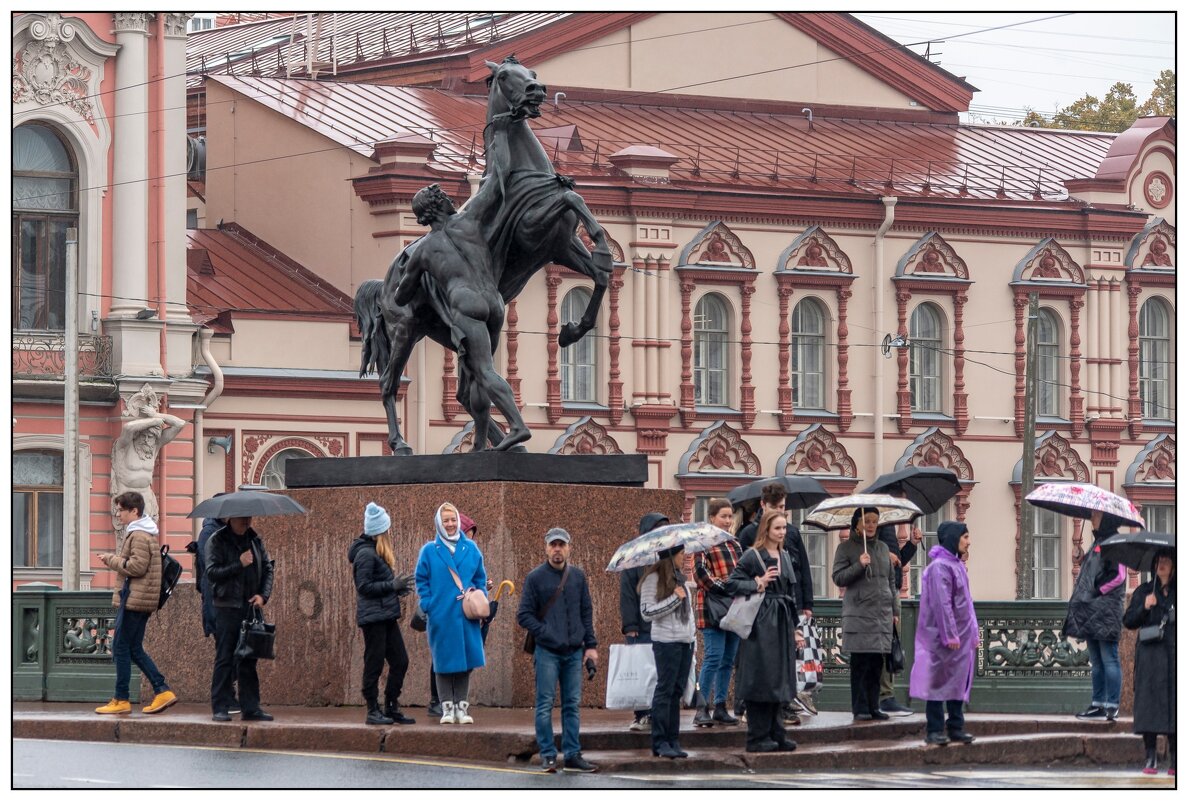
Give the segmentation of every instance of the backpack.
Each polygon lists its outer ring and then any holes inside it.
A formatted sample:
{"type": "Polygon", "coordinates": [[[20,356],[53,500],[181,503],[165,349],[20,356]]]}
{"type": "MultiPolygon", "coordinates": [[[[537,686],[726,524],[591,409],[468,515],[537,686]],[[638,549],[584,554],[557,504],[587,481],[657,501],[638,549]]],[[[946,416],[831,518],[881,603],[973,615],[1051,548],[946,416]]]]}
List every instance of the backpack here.
{"type": "Polygon", "coordinates": [[[176,559],[169,555],[169,544],[161,545],[162,577],[158,609],[162,608],[173,592],[180,579],[183,570],[181,565],[176,559]]]}

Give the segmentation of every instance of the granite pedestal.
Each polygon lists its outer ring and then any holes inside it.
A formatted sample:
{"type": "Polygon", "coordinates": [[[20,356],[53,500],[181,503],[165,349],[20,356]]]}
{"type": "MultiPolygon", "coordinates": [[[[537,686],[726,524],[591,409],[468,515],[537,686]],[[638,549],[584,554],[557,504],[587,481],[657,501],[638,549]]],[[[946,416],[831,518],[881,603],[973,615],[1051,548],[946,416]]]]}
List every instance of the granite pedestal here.
{"type": "MultiPolygon", "coordinates": [[[[573,535],[572,563],[585,571],[590,581],[600,656],[599,675],[584,684],[583,705],[594,706],[603,703],[609,644],[622,641],[618,603],[618,575],[603,570],[616,547],[636,535],[640,516],[655,510],[679,522],[683,504],[682,492],[634,487],[500,481],[474,482],[290,489],[287,493],[311,511],[307,516],[257,518],[253,523],[276,562],[275,587],[264,615],[277,625],[277,660],[259,663],[263,704],[314,705],[360,704],[363,642],[355,622],[356,600],[347,547],[361,533],[363,509],[370,500],[388,509],[392,522],[398,571],[412,573],[421,546],[433,537],[433,514],[440,503],[449,500],[478,523],[477,541],[494,585],[508,578],[519,587],[527,573],[544,560],[544,532],[561,525],[573,535]]],[[[151,623],[145,644],[175,690],[186,700],[208,699],[214,640],[201,638],[198,595],[185,586],[151,623]]],[[[533,701],[533,659],[522,651],[523,630],[515,624],[519,595],[502,598],[486,644],[487,665],[472,675],[471,701],[483,705],[528,707],[533,701]]],[[[409,594],[400,627],[411,657],[401,702],[414,706],[427,704],[429,656],[426,636],[407,627],[417,599],[409,594]]],[[[577,457],[555,456],[562,463],[577,457]]]]}

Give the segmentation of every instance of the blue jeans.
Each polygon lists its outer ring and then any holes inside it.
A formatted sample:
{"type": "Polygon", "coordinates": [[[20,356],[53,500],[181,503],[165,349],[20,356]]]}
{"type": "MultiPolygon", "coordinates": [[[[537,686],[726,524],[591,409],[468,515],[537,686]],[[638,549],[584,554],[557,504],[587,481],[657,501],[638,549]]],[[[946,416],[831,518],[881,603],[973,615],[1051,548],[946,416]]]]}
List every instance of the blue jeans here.
{"type": "Polygon", "coordinates": [[[1108,641],[1088,639],[1087,643],[1091,667],[1092,691],[1092,703],[1097,706],[1107,708],[1115,708],[1119,707],[1122,683],[1119,655],[1119,645],[1117,641],[1108,641]]]}
{"type": "Polygon", "coordinates": [[[704,646],[704,660],[698,680],[700,690],[707,704],[724,704],[726,700],[734,664],[740,641],[736,634],[715,628],[706,628],[702,630],[704,646]]]}
{"type": "Polygon", "coordinates": [[[582,657],[583,651],[580,647],[567,654],[558,654],[537,644],[534,655],[535,675],[535,731],[539,751],[542,757],[557,756],[552,721],[552,713],[558,682],[561,690],[562,747],[564,756],[567,760],[581,752],[579,706],[581,695],[582,657]]]}
{"type": "Polygon", "coordinates": [[[119,700],[128,700],[131,674],[131,664],[135,663],[149,680],[156,694],[169,689],[164,677],[143,648],[144,631],[151,614],[124,609],[124,600],[127,595],[127,584],[124,589],[121,594],[121,604],[116,619],[112,650],[116,673],[116,683],[114,697],[119,700]]]}
{"type": "Polygon", "coordinates": [[[964,730],[963,700],[935,701],[926,701],[926,733],[931,734],[939,734],[946,728],[945,713],[948,713],[947,729],[951,732],[958,732],[964,730]]]}

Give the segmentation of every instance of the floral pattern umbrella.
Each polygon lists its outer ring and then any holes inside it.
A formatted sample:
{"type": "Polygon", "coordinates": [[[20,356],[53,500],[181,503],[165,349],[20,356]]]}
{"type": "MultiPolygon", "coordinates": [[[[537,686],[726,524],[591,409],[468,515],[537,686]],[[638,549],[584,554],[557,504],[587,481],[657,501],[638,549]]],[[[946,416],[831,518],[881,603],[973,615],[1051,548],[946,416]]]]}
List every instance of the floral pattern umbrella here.
{"type": "Polygon", "coordinates": [[[659,553],[681,547],[688,553],[704,552],[721,543],[735,538],[728,532],[704,521],[663,526],[652,530],[620,546],[612,557],[606,568],[607,572],[620,572],[636,567],[646,566],[659,562],[659,553]]]}
{"type": "Polygon", "coordinates": [[[849,529],[855,509],[866,507],[878,508],[880,512],[879,526],[911,522],[923,515],[922,510],[913,502],[905,498],[897,498],[884,494],[856,494],[822,501],[804,520],[804,524],[827,530],[849,529]]]}
{"type": "Polygon", "coordinates": [[[1075,518],[1090,519],[1093,512],[1101,512],[1106,523],[1110,518],[1119,525],[1143,527],[1145,522],[1134,504],[1127,499],[1092,484],[1067,482],[1050,482],[1038,487],[1025,498],[1033,505],[1075,518]]]}

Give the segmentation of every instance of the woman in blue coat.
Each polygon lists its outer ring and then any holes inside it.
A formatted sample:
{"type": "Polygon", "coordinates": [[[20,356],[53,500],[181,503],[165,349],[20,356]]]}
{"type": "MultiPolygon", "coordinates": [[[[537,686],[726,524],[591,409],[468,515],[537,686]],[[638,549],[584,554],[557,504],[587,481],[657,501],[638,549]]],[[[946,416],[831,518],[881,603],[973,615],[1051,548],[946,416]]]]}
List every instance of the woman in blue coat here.
{"type": "Polygon", "coordinates": [[[435,515],[436,537],[421,548],[415,574],[420,607],[427,617],[427,633],[442,706],[441,724],[472,724],[467,697],[471,670],[486,665],[479,620],[471,620],[464,617],[461,597],[466,589],[475,588],[485,591],[487,580],[482,554],[477,545],[460,530],[458,509],[449,503],[442,503],[435,515]],[[456,582],[451,570],[459,577],[456,582]]]}

